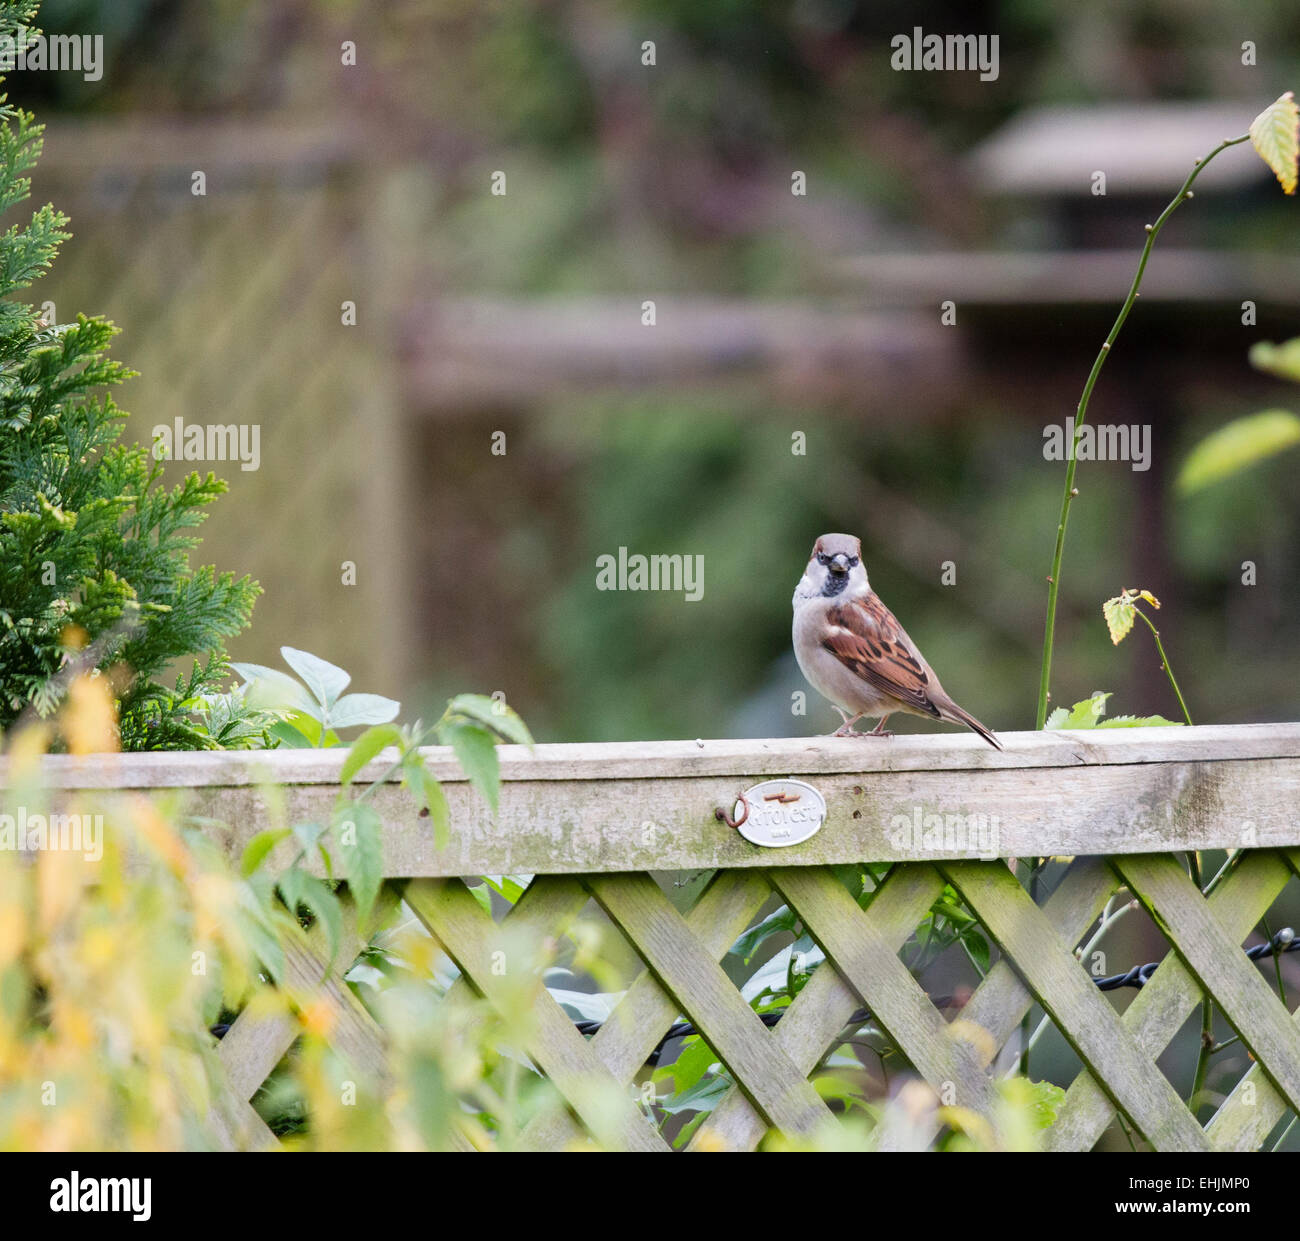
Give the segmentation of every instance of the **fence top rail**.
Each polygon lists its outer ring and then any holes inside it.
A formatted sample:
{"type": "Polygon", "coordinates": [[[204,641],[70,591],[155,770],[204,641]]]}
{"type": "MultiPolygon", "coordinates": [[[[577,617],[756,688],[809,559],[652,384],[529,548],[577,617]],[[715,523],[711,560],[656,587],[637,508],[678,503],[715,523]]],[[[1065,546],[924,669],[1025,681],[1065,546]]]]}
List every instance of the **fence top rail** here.
{"type": "MultiPolygon", "coordinates": [[[[501,746],[500,804],[494,812],[469,784],[448,749],[429,748],[425,761],[444,786],[453,828],[442,850],[410,794],[391,783],[376,788],[369,801],[383,822],[385,874],[396,877],[484,874],[563,874],[1001,857],[1093,855],[1222,848],[1300,847],[1300,723],[1237,726],[1175,727],[1004,734],[1001,753],[972,735],[944,733],[877,739],[814,738],[513,746],[501,746]],[[760,847],[717,817],[717,811],[739,814],[741,792],[776,777],[795,777],[813,786],[826,802],[826,820],[811,838],[777,848],[760,847]]],[[[70,814],[99,813],[97,798],[166,789],[187,790],[186,810],[235,858],[267,821],[266,784],[279,784],[291,822],[328,822],[335,809],[344,748],[329,750],[47,756],[40,776],[70,814]]],[[[382,756],[358,776],[354,789],[381,779],[393,765],[382,756]]],[[[21,813],[0,796],[0,826],[21,813]]],[[[0,788],[11,787],[9,764],[0,761],[0,788]]]]}
{"type": "MultiPolygon", "coordinates": [[[[771,776],[980,771],[1164,763],[1193,763],[1300,758],[1300,723],[1000,733],[1004,751],[996,751],[970,733],[917,734],[870,740],[827,737],[539,744],[533,750],[517,745],[498,746],[502,782],[662,779],[720,776],[771,776]]],[[[269,780],[294,785],[337,785],[345,747],[322,750],[118,753],[84,756],[50,755],[42,760],[43,783],[51,789],[121,788],[126,789],[257,786],[269,780]]],[[[444,783],[466,780],[449,747],[428,747],[424,752],[429,769],[444,783]]],[[[357,775],[358,784],[380,779],[392,763],[383,754],[357,775]]],[[[10,759],[0,756],[0,788],[10,787],[10,759]]]]}

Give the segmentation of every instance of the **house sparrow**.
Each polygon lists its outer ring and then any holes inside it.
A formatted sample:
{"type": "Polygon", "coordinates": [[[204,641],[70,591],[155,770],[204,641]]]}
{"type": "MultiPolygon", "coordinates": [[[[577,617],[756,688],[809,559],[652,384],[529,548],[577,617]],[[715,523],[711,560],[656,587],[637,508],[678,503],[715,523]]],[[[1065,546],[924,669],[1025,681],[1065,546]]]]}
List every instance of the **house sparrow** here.
{"type": "Polygon", "coordinates": [[[808,682],[834,706],[844,720],[834,736],[891,736],[883,728],[890,713],[905,712],[966,725],[997,749],[1003,748],[992,732],[957,705],[942,688],[932,670],[894,616],[872,590],[861,557],[860,540],[845,534],[826,534],[817,539],[811,557],[793,596],[793,644],[798,664],[808,682]],[[880,717],[872,733],[859,733],[851,727],[860,717],[880,717]]]}

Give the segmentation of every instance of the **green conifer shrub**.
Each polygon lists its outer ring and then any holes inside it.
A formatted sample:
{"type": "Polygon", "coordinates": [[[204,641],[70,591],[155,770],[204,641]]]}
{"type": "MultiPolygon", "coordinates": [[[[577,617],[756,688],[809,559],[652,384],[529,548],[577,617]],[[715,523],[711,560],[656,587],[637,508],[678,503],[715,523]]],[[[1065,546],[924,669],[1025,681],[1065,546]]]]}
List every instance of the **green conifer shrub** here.
{"type": "MultiPolygon", "coordinates": [[[[216,691],[228,672],[223,641],[246,627],[260,586],[249,578],[188,565],[207,506],[227,489],[224,480],[192,474],[170,490],[161,482],[162,466],[145,447],[120,443],[125,416],[108,391],[134,374],[106,354],[116,328],[103,318],[81,316],[67,324],[48,324],[18,296],[48,269],[67,233],[67,218],[48,204],[0,234],[0,644],[0,730],[24,717],[46,716],[59,706],[72,673],[84,666],[112,674],[124,750],[206,748],[215,741],[190,719],[196,697],[216,691]],[[161,681],[171,663],[192,656],[192,671],[169,688],[161,681]]],[[[0,95],[0,213],[7,213],[30,197],[30,173],[41,153],[43,127],[0,95]]],[[[0,37],[30,26],[35,7],[32,3],[0,3],[0,37]]]]}

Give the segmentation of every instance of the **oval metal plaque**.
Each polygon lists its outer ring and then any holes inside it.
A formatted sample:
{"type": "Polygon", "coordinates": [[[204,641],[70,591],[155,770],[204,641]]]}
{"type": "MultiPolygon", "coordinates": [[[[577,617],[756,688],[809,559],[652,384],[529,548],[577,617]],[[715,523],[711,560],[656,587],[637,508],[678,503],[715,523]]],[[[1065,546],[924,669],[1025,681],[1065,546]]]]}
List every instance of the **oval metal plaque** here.
{"type": "Polygon", "coordinates": [[[762,847],[785,847],[802,843],[817,833],[827,817],[827,806],[823,796],[809,784],[793,779],[774,779],[755,785],[743,793],[743,802],[737,801],[732,818],[741,821],[737,830],[750,842],[762,847]]]}

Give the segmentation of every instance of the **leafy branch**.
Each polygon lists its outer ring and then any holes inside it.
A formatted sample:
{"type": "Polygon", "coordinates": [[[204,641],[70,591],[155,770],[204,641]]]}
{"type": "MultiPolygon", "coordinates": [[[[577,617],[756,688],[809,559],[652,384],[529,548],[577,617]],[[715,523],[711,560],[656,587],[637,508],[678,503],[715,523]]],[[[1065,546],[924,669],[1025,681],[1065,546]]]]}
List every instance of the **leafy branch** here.
{"type": "Polygon", "coordinates": [[[1137,298],[1154,242],[1173,212],[1185,201],[1193,196],[1192,185],[1208,163],[1224,150],[1249,140],[1277,177],[1285,193],[1294,194],[1297,180],[1297,162],[1300,158],[1300,111],[1291,92],[1287,92],[1254,120],[1246,134],[1224,140],[1196,163],[1175,196],[1152,224],[1145,226],[1147,234],[1135,275],[1114,324],[1096,356],[1076,409],[1074,437],[1070,447],[1048,589],[1048,600],[1035,727],[1042,730],[1046,723],[1058,599],[1065,538],[1072,502],[1078,493],[1075,484],[1078,440],[1085,422],[1090,399],[1099,375],[1137,298]]]}

